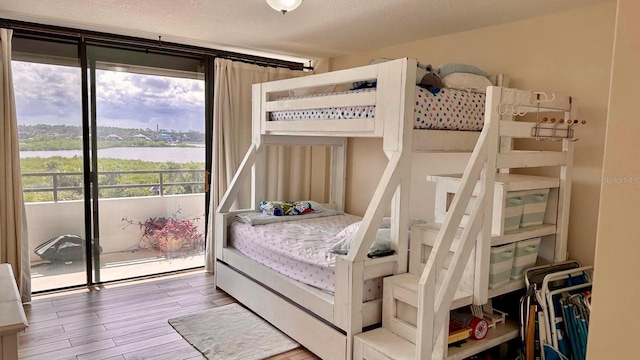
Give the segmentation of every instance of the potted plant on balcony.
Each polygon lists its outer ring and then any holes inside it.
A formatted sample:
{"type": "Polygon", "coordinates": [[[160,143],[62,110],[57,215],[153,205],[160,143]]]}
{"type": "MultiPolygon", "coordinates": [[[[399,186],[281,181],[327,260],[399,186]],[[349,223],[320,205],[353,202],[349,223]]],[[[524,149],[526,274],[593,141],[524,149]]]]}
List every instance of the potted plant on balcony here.
{"type": "Polygon", "coordinates": [[[121,220],[129,224],[125,228],[130,225],[138,225],[142,233],[138,243],[139,248],[150,248],[161,251],[165,253],[173,253],[179,251],[187,252],[194,251],[200,251],[204,249],[203,233],[199,232],[196,223],[200,218],[181,219],[177,217],[181,210],[179,209],[169,217],[151,217],[145,220],[136,222],[125,218],[121,220]]]}

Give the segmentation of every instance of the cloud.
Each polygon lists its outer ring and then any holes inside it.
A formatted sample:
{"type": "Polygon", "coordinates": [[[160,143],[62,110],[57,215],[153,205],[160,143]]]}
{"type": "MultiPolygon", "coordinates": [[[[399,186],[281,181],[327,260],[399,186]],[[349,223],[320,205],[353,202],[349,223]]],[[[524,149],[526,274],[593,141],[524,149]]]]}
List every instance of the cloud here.
{"type": "MultiPolygon", "coordinates": [[[[132,128],[160,128],[179,131],[195,130],[204,132],[204,81],[191,79],[152,75],[145,75],[105,70],[96,70],[96,105],[98,126],[112,126],[132,128]]],[[[82,121],[81,88],[80,68],[73,67],[13,61],[13,69],[15,94],[19,124],[57,124],[80,125],[82,121]]]]}
{"type": "Polygon", "coordinates": [[[16,103],[19,123],[39,123],[40,119],[46,123],[68,124],[79,125],[82,119],[82,113],[80,96],[81,92],[80,69],[72,67],[43,64],[34,64],[14,61],[12,65],[16,103]]]}

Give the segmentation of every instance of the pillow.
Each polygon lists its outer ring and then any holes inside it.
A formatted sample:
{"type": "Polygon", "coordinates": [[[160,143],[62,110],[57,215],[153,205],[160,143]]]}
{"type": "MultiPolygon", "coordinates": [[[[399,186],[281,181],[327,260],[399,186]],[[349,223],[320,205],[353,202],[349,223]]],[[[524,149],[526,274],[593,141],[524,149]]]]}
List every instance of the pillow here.
{"type": "Polygon", "coordinates": [[[491,86],[493,85],[486,77],[479,75],[468,73],[453,73],[444,77],[443,76],[443,80],[445,87],[457,89],[478,89],[485,90],[487,86],[491,86]]]}
{"type": "Polygon", "coordinates": [[[447,63],[439,66],[438,69],[439,75],[443,78],[453,73],[467,73],[479,75],[486,77],[488,76],[488,73],[479,68],[472,65],[456,63],[447,63]]]}
{"type": "Polygon", "coordinates": [[[345,239],[346,237],[354,235],[358,230],[360,226],[361,222],[362,221],[358,221],[349,225],[342,230],[337,234],[334,236],[334,240],[337,241],[341,241],[345,239]]]}
{"type": "MultiPolygon", "coordinates": [[[[376,235],[376,238],[372,244],[368,252],[368,257],[374,257],[383,254],[392,254],[390,238],[390,229],[379,229],[376,235]]],[[[355,228],[355,232],[353,229],[349,230],[354,232],[348,234],[332,246],[328,251],[335,254],[346,255],[349,251],[351,242],[354,238],[360,223],[358,222],[353,224],[359,224],[355,228]]],[[[349,226],[343,230],[347,230],[350,226],[349,226]]],[[[337,234],[335,238],[338,238],[337,234]]]]}

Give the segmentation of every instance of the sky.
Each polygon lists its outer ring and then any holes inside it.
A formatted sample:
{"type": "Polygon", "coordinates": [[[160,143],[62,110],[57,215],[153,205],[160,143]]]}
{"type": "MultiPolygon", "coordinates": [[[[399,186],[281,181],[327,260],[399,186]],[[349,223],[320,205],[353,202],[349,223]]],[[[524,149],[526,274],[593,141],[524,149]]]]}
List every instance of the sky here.
{"type": "MultiPolygon", "coordinates": [[[[204,81],[191,79],[130,73],[104,70],[96,70],[97,103],[97,126],[110,126],[127,128],[154,129],[158,128],[179,131],[187,131],[192,130],[204,132],[204,81]]],[[[81,85],[80,68],[63,66],[13,61],[12,66],[18,123],[22,125],[48,124],[82,125],[81,85]]]]}

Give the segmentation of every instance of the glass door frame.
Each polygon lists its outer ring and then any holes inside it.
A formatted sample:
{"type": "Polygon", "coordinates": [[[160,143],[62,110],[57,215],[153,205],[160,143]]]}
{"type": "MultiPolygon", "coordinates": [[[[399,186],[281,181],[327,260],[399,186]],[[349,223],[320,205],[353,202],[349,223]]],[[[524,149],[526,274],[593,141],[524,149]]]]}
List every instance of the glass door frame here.
{"type": "MultiPolygon", "coordinates": [[[[81,38],[78,43],[82,78],[83,151],[85,198],[85,222],[86,244],[85,248],[86,266],[86,282],[85,286],[89,287],[111,282],[159,275],[166,272],[134,276],[122,279],[102,281],[100,274],[101,265],[100,248],[99,203],[98,160],[97,109],[97,94],[96,59],[90,59],[87,47],[99,46],[112,47],[95,41],[88,42],[81,38]]],[[[203,121],[205,121],[205,185],[205,206],[204,213],[205,223],[204,238],[207,238],[209,214],[210,192],[210,173],[212,165],[212,155],[213,123],[213,68],[214,56],[204,55],[204,90],[205,95],[204,104],[205,112],[203,121]]],[[[205,255],[208,246],[205,241],[205,255]]],[[[181,55],[169,52],[168,55],[181,55]]],[[[165,54],[161,50],[158,54],[165,54]]],[[[170,270],[165,273],[175,272],[170,270]]]]}

